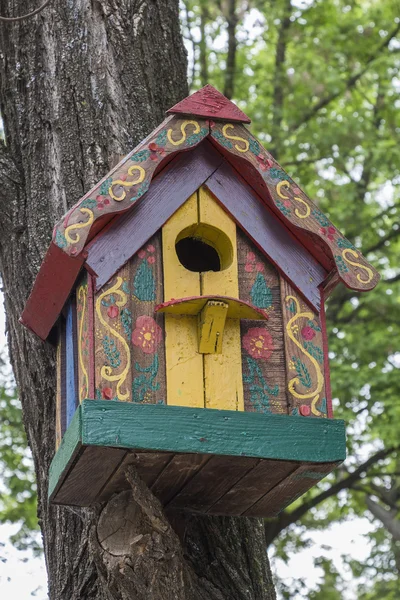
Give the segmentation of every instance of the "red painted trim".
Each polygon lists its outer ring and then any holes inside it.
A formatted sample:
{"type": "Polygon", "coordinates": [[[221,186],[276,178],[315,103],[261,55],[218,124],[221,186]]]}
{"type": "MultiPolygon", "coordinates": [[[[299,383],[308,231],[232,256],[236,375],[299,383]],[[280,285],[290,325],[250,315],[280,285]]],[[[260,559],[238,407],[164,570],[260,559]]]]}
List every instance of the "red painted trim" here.
{"type": "Polygon", "coordinates": [[[88,272],[87,276],[88,286],[88,295],[87,299],[88,303],[88,314],[89,348],[89,388],[88,392],[89,394],[89,398],[95,398],[95,362],[94,339],[94,290],[95,284],[94,280],[88,272]]]}
{"type": "MultiPolygon", "coordinates": [[[[254,311],[259,315],[261,319],[265,320],[269,320],[268,314],[263,310],[256,307],[247,301],[232,297],[220,295],[204,295],[198,296],[187,297],[179,299],[172,299],[160,304],[155,307],[155,312],[169,312],[163,310],[169,307],[176,306],[181,304],[185,304],[195,300],[204,301],[203,306],[200,307],[199,312],[203,307],[207,300],[219,300],[222,302],[232,302],[237,305],[238,304],[242,305],[254,311]]],[[[189,314],[184,312],[181,314],[189,314]]]]}
{"type": "Polygon", "coordinates": [[[322,338],[324,358],[324,372],[325,386],[327,406],[327,414],[328,418],[333,418],[332,396],[330,379],[329,358],[328,340],[326,324],[325,305],[325,296],[323,290],[321,290],[321,300],[320,321],[322,332],[322,338]]]}
{"type": "Polygon", "coordinates": [[[39,336],[42,340],[46,340],[61,311],[78,276],[84,262],[84,256],[71,257],[53,243],[51,243],[45,257],[35,281],[33,288],[20,319],[21,323],[39,336]]]}
{"type": "Polygon", "coordinates": [[[250,123],[251,121],[247,115],[243,112],[233,103],[211,85],[207,84],[206,86],[181,101],[168,110],[167,113],[172,114],[184,114],[197,117],[231,121],[233,122],[250,123]]]}

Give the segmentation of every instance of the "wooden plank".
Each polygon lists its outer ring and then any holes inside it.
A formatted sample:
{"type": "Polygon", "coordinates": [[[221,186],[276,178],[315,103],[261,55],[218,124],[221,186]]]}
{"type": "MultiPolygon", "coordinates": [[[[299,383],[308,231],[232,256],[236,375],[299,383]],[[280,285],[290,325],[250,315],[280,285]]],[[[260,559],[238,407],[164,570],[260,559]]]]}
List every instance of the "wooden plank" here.
{"type": "Polygon", "coordinates": [[[81,450],[82,416],[80,406],[74,416],[68,429],[63,436],[61,443],[51,463],[49,471],[49,487],[48,494],[51,500],[65,478],[72,462],[81,450]]]}
{"type": "Polygon", "coordinates": [[[325,387],[327,410],[327,418],[333,418],[332,394],[331,389],[330,377],[329,356],[328,337],[326,320],[325,307],[326,290],[321,290],[321,303],[320,320],[320,324],[322,331],[322,348],[324,356],[324,373],[325,387]]]}
{"type": "Polygon", "coordinates": [[[174,454],[162,453],[153,453],[145,452],[138,454],[129,451],[125,456],[124,459],[100,492],[96,501],[102,502],[107,500],[115,493],[130,489],[125,473],[128,466],[132,465],[136,467],[140,476],[147,485],[151,487],[159,475],[172,458],[174,454]]]}
{"type": "Polygon", "coordinates": [[[82,279],[76,289],[76,307],[78,359],[76,367],[78,374],[78,384],[77,389],[78,397],[80,402],[84,399],[90,397],[89,390],[90,352],[90,339],[92,331],[90,328],[89,312],[88,279],[90,277],[88,273],[84,273],[82,279]]]}
{"type": "Polygon", "coordinates": [[[85,400],[79,405],[82,412],[82,444],[88,445],[110,446],[131,449],[183,453],[198,453],[315,462],[333,462],[345,459],[345,435],[344,422],[340,420],[293,418],[287,415],[261,414],[246,412],[209,409],[199,409],[177,406],[153,405],[85,400]]]}
{"type": "Polygon", "coordinates": [[[321,465],[310,464],[300,465],[296,468],[290,474],[267,493],[262,498],[242,515],[252,517],[271,517],[275,516],[307,491],[329,473],[335,469],[339,463],[319,464],[321,465]]]}
{"type": "Polygon", "coordinates": [[[170,501],[205,464],[210,460],[210,456],[198,454],[177,454],[171,460],[157,478],[152,487],[152,491],[157,497],[163,505],[167,505],[170,501]]]}
{"type": "Polygon", "coordinates": [[[336,228],[290,177],[249,131],[246,127],[238,123],[228,124],[213,122],[211,126],[211,139],[227,156],[237,169],[263,199],[275,211],[302,242],[312,255],[329,270],[335,266],[341,280],[351,289],[366,291],[375,288],[380,276],[374,268],[336,228]]]}
{"type": "Polygon", "coordinates": [[[132,401],[131,337],[124,326],[121,316],[124,310],[130,311],[131,305],[131,298],[129,290],[126,286],[130,276],[129,265],[125,265],[112,280],[95,295],[95,383],[96,387],[95,396],[98,399],[124,401],[132,401]]]}
{"type": "Polygon", "coordinates": [[[154,179],[144,202],[139,202],[133,205],[127,213],[117,218],[104,234],[95,238],[87,248],[88,252],[87,263],[88,268],[97,275],[97,289],[101,288],[148,240],[155,233],[218,167],[223,159],[219,153],[209,144],[202,144],[190,153],[183,153],[175,159],[154,179]]]}
{"type": "Polygon", "coordinates": [[[132,397],[132,402],[157,403],[166,403],[165,331],[164,320],[164,315],[155,313],[155,306],[164,299],[162,247],[161,231],[158,231],[146,244],[129,262],[129,280],[125,282],[131,298],[130,306],[121,310],[122,323],[128,341],[131,345],[132,397]]]}
{"type": "Polygon", "coordinates": [[[320,307],[320,295],[318,287],[324,280],[326,276],[326,272],[280,221],[265,205],[250,187],[239,178],[236,172],[225,161],[207,181],[205,185],[228,211],[240,227],[244,230],[257,246],[278,269],[284,273],[317,311],[320,307]]]}
{"type": "Polygon", "coordinates": [[[61,382],[60,413],[61,433],[61,437],[63,436],[67,428],[67,411],[66,388],[66,366],[67,362],[66,357],[66,326],[65,319],[63,315],[61,315],[59,320],[60,326],[60,352],[61,372],[60,374],[61,378],[61,382]]]}
{"type": "Polygon", "coordinates": [[[63,504],[79,506],[88,506],[92,504],[96,501],[101,490],[120,464],[126,453],[123,449],[100,447],[86,447],[76,463],[69,473],[67,482],[59,488],[52,501],[57,504],[63,504]]]}
{"type": "Polygon", "coordinates": [[[62,433],[62,421],[61,417],[62,403],[62,397],[63,393],[62,386],[62,369],[63,367],[61,359],[62,331],[61,325],[59,321],[57,329],[58,333],[58,337],[56,353],[56,451],[61,443],[62,433]]]}
{"type": "MultiPolygon", "coordinates": [[[[204,407],[203,359],[198,352],[197,316],[178,316],[165,314],[165,325],[166,339],[165,343],[166,365],[167,399],[168,404],[181,406],[204,407]]],[[[200,277],[199,273],[187,270],[179,261],[175,248],[176,239],[183,230],[197,223],[198,215],[197,193],[194,193],[162,228],[163,259],[164,269],[164,300],[168,301],[174,298],[200,295],[200,277]]]]}
{"type": "Polygon", "coordinates": [[[252,320],[241,322],[242,367],[245,409],[247,411],[288,414],[288,406],[286,392],[286,374],[279,275],[277,271],[246,235],[238,228],[237,240],[238,246],[239,295],[242,299],[250,302],[268,314],[268,321],[264,323],[252,320]]]}
{"type": "Polygon", "coordinates": [[[192,115],[207,118],[212,118],[245,123],[250,123],[251,121],[237,106],[211,85],[208,84],[202,88],[181,101],[168,110],[167,113],[192,115]]]}
{"type": "Polygon", "coordinates": [[[94,322],[94,281],[92,276],[88,273],[87,277],[88,287],[88,327],[89,349],[89,398],[95,399],[95,358],[94,337],[95,333],[94,322]]]}
{"type": "MultiPolygon", "coordinates": [[[[204,366],[205,404],[206,408],[237,410],[244,410],[243,388],[241,368],[240,323],[238,319],[228,319],[225,326],[223,337],[221,354],[205,354],[203,358],[204,366]]],[[[198,212],[198,220],[200,224],[221,230],[221,245],[226,244],[225,238],[227,236],[231,255],[230,262],[222,266],[222,270],[216,272],[210,271],[201,273],[201,282],[200,286],[202,295],[219,294],[239,298],[236,235],[236,226],[234,222],[214,199],[207,188],[202,187],[199,191],[198,198],[199,205],[198,212]]],[[[219,250],[219,242],[218,238],[214,241],[215,249],[219,250]]],[[[204,230],[207,238],[207,229],[204,230]]]]}
{"type": "Polygon", "coordinates": [[[286,461],[274,461],[262,460],[243,477],[223,496],[208,510],[208,514],[219,515],[229,514],[239,516],[248,510],[269,491],[298,467],[298,463],[294,463],[286,461]]]}
{"type": "Polygon", "coordinates": [[[74,331],[75,323],[74,312],[76,312],[76,304],[71,300],[69,303],[67,310],[66,325],[66,426],[68,427],[75,413],[78,394],[76,386],[75,336],[74,331]]]}
{"type": "Polygon", "coordinates": [[[281,291],[285,349],[287,372],[287,390],[289,406],[289,414],[305,417],[311,416],[316,417],[327,417],[327,403],[324,376],[324,359],[321,322],[318,314],[308,307],[286,279],[281,277],[281,291]]]}
{"type": "Polygon", "coordinates": [[[169,508],[176,509],[190,507],[190,510],[205,513],[243,477],[257,464],[258,460],[254,458],[245,458],[218,456],[213,456],[206,464],[185,486],[174,498],[169,504],[169,508]]]}
{"type": "Polygon", "coordinates": [[[36,278],[34,286],[21,315],[20,322],[35,333],[43,340],[47,338],[60,313],[77,278],[84,262],[84,256],[74,257],[69,256],[61,249],[52,243],[49,248],[36,278]]]}

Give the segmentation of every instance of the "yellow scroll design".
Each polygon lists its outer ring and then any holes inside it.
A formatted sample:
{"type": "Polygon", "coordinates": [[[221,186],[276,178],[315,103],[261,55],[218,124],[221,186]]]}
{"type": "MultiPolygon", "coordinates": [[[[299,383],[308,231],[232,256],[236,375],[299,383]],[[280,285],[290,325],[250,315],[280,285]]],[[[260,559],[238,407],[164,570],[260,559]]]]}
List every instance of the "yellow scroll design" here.
{"type": "Polygon", "coordinates": [[[172,133],[175,131],[172,128],[168,129],[167,134],[168,141],[174,146],[178,146],[182,144],[186,140],[187,136],[186,131],[185,131],[188,125],[194,126],[193,134],[198,134],[200,131],[200,127],[199,123],[193,120],[187,120],[182,123],[180,129],[182,134],[181,138],[175,141],[172,137],[172,133]]]}
{"type": "Polygon", "coordinates": [[[93,223],[94,219],[94,215],[92,211],[88,208],[79,208],[80,212],[84,215],[88,215],[88,219],[86,222],[73,224],[67,227],[65,231],[65,236],[66,240],[70,243],[78,243],[80,239],[80,236],[77,232],[73,238],[70,234],[70,231],[73,231],[79,229],[85,228],[89,226],[93,223]]]}
{"type": "Polygon", "coordinates": [[[249,142],[245,139],[241,137],[233,135],[229,135],[227,132],[228,129],[233,129],[235,125],[229,124],[225,124],[222,129],[222,132],[225,138],[232,140],[238,141],[244,143],[244,148],[236,144],[234,146],[236,150],[242,153],[248,152],[249,148],[249,142]]]}
{"type": "Polygon", "coordinates": [[[101,377],[107,381],[112,382],[117,382],[116,394],[118,399],[122,401],[129,399],[129,391],[121,391],[121,387],[125,381],[130,367],[130,348],[125,340],[115,329],[111,328],[108,322],[103,317],[101,311],[101,302],[103,298],[112,294],[120,298],[115,304],[119,307],[123,307],[127,302],[127,294],[120,289],[123,279],[122,277],[118,277],[115,285],[102,293],[96,300],[96,313],[101,323],[110,334],[120,341],[126,353],[126,365],[121,373],[113,375],[113,368],[107,365],[103,365],[100,372],[101,377]]]}
{"type": "Polygon", "coordinates": [[[359,259],[359,254],[355,250],[347,248],[347,249],[343,250],[342,255],[343,259],[349,264],[353,266],[361,269],[367,273],[367,279],[363,279],[360,274],[357,274],[357,280],[361,283],[366,284],[370,283],[373,278],[373,271],[368,267],[359,263],[355,262],[351,260],[347,257],[349,254],[355,258],[355,259],[359,259]]]}
{"type": "Polygon", "coordinates": [[[324,416],[316,407],[322,390],[324,385],[324,378],[321,370],[319,364],[316,359],[307,352],[295,336],[293,331],[297,329],[295,323],[301,318],[306,318],[310,320],[314,320],[314,314],[310,311],[301,312],[298,299],[294,296],[288,295],[285,299],[286,302],[293,301],[296,307],[296,311],[293,317],[288,322],[286,326],[287,335],[300,350],[310,361],[315,368],[317,380],[317,386],[314,390],[305,394],[298,393],[295,389],[296,384],[300,383],[299,379],[297,376],[291,379],[288,384],[288,388],[290,392],[295,398],[302,399],[312,398],[311,411],[315,416],[324,416]]]}
{"type": "Polygon", "coordinates": [[[136,180],[132,181],[114,180],[108,191],[110,196],[116,201],[119,202],[125,199],[126,195],[126,190],[122,190],[121,196],[116,195],[113,191],[114,186],[118,185],[127,188],[131,188],[131,187],[140,183],[145,179],[146,173],[142,166],[136,165],[132,165],[128,170],[128,175],[132,177],[136,171],[139,173],[139,177],[136,180]]]}
{"type": "MultiPolygon", "coordinates": [[[[301,203],[305,208],[305,212],[301,213],[296,207],[295,214],[298,218],[303,219],[309,217],[310,213],[310,207],[308,203],[303,199],[297,196],[294,196],[294,201],[301,203]]],[[[290,199],[290,197],[282,193],[281,188],[286,186],[290,191],[290,183],[286,180],[279,182],[276,187],[277,192],[279,197],[283,199],[290,199]]]]}
{"type": "Polygon", "coordinates": [[[78,289],[77,296],[78,300],[82,303],[81,313],[81,317],[79,325],[79,343],[78,347],[79,355],[79,360],[84,380],[84,382],[80,389],[79,393],[80,397],[80,403],[87,396],[88,390],[88,375],[83,359],[82,345],[83,339],[83,328],[85,316],[87,296],[87,288],[85,285],[81,285],[78,289]]]}

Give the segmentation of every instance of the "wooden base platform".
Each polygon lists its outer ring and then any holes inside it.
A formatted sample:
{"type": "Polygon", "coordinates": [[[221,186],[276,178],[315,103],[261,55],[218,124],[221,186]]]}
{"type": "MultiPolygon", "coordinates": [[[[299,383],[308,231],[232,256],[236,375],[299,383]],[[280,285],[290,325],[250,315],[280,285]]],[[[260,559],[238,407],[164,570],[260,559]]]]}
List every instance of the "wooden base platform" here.
{"type": "Polygon", "coordinates": [[[134,464],[140,475],[165,507],[217,515],[270,517],[275,515],[308,490],[344,460],[346,455],[344,422],[340,420],[322,419],[158,405],[150,405],[105,401],[85,400],[79,407],[52,462],[50,470],[49,494],[51,501],[58,504],[84,506],[108,500],[113,494],[129,488],[124,475],[127,465],[134,464]]]}

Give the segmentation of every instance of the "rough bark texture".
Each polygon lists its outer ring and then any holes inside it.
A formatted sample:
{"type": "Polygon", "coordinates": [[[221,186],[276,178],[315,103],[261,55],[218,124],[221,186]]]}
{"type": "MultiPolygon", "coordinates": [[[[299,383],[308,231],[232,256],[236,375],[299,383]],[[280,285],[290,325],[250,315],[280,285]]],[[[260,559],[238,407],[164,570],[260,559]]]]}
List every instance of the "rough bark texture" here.
{"type": "MultiPolygon", "coordinates": [[[[144,598],[152,600],[267,600],[275,598],[266,552],[263,527],[258,521],[209,518],[165,517],[154,497],[132,471],[129,475],[133,490],[131,502],[137,504],[138,519],[132,540],[128,535],[130,552],[117,558],[99,544],[96,522],[103,507],[93,510],[79,510],[49,506],[47,499],[47,473],[54,452],[55,380],[54,352],[22,327],[18,320],[50,239],[52,227],[59,217],[108,171],[118,157],[128,151],[162,120],[165,110],[187,95],[186,60],[179,29],[178,0],[53,0],[43,12],[28,20],[0,26],[0,108],[4,120],[6,144],[0,148],[0,266],[4,284],[11,358],[20,392],[26,430],[33,454],[38,482],[39,512],[49,578],[49,595],[51,600],[144,598]],[[180,539],[170,525],[180,532],[180,539]]],[[[0,11],[3,16],[15,16],[37,8],[37,0],[0,0],[0,11]]]]}

